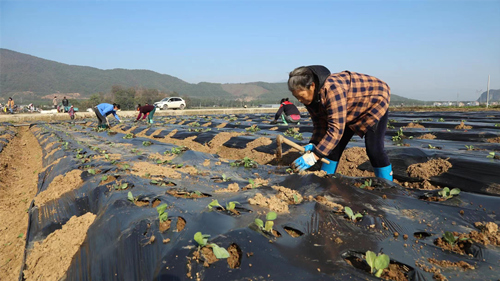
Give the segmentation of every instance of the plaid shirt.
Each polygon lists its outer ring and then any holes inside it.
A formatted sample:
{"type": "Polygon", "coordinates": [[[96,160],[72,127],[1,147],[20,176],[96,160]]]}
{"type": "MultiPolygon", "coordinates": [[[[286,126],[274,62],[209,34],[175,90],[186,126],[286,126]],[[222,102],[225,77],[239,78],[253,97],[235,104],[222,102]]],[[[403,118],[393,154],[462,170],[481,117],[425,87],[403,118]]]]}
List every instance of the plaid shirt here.
{"type": "Polygon", "coordinates": [[[315,144],[314,153],[320,157],[325,157],[329,155],[338,144],[344,132],[346,125],[362,138],[367,130],[374,127],[381,118],[387,112],[390,100],[390,88],[386,83],[372,76],[346,71],[343,72],[331,74],[326,80],[323,86],[315,97],[315,101],[306,107],[311,116],[314,127],[312,136],[310,142],[315,144]]]}

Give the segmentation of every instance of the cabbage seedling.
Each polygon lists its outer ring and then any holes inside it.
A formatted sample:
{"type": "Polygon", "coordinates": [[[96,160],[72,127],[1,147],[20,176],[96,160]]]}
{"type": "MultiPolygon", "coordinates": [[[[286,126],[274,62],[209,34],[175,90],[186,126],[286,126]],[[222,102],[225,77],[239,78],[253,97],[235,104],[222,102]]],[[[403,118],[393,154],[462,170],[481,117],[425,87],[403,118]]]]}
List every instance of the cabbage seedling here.
{"type": "Polygon", "coordinates": [[[136,203],[134,202],[138,199],[136,197],[135,199],[131,191],[129,191],[127,197],[127,199],[133,203],[136,203]]]}
{"type": "Polygon", "coordinates": [[[277,218],[277,214],[274,212],[269,212],[266,216],[266,222],[264,226],[264,222],[260,219],[256,218],[255,220],[255,224],[262,230],[272,233],[274,223],[273,221],[277,218]]]}
{"type": "Polygon", "coordinates": [[[375,276],[380,278],[382,273],[383,273],[383,270],[389,266],[390,260],[389,256],[385,254],[380,254],[380,252],[377,256],[375,253],[371,251],[367,251],[365,257],[366,261],[370,267],[371,269],[371,274],[375,274],[375,276]]]}
{"type": "Polygon", "coordinates": [[[354,214],[351,208],[346,206],[344,209],[345,214],[349,217],[350,220],[355,221],[359,218],[361,218],[364,216],[358,212],[359,213],[354,214]]]}
{"type": "Polygon", "coordinates": [[[231,201],[227,203],[226,204],[226,210],[231,211],[229,210],[234,210],[237,203],[239,205],[240,203],[236,201],[231,201]]]}
{"type": "Polygon", "coordinates": [[[453,246],[454,245],[458,242],[461,241],[469,240],[471,238],[461,238],[459,239],[458,237],[454,236],[452,232],[446,231],[443,235],[443,239],[451,245],[453,246]]]}
{"type": "MultiPolygon", "coordinates": [[[[208,244],[212,247],[212,250],[217,259],[222,259],[229,258],[229,254],[225,248],[220,247],[214,243],[212,243],[208,244]]],[[[207,246],[208,239],[211,235],[207,235],[200,233],[202,232],[196,232],[194,236],[194,240],[198,243],[199,247],[203,247],[207,246]]]]}
{"type": "Polygon", "coordinates": [[[359,187],[362,188],[371,187],[372,185],[372,179],[367,179],[369,180],[365,180],[365,182],[359,187]]]}
{"type": "Polygon", "coordinates": [[[449,199],[453,197],[454,195],[458,195],[460,193],[460,189],[458,188],[453,188],[451,191],[448,187],[444,187],[443,190],[439,191],[438,193],[442,198],[449,199]]]}
{"type": "Polygon", "coordinates": [[[116,190],[122,190],[127,188],[128,187],[128,183],[122,183],[124,184],[119,185],[121,184],[115,184],[114,187],[116,190]]]}
{"type": "Polygon", "coordinates": [[[165,212],[166,209],[168,205],[165,203],[160,205],[156,208],[159,215],[159,218],[160,222],[164,222],[168,220],[168,212],[165,212]]]}
{"type": "Polygon", "coordinates": [[[217,199],[213,199],[215,200],[211,200],[213,201],[206,206],[211,210],[214,208],[212,207],[219,207],[223,208],[224,207],[220,205],[217,199]]]}
{"type": "Polygon", "coordinates": [[[153,144],[151,141],[144,141],[142,142],[143,146],[149,146],[153,144]]]}
{"type": "Polygon", "coordinates": [[[487,159],[488,158],[494,159],[495,157],[495,152],[489,152],[489,155],[487,155],[487,159]]]}

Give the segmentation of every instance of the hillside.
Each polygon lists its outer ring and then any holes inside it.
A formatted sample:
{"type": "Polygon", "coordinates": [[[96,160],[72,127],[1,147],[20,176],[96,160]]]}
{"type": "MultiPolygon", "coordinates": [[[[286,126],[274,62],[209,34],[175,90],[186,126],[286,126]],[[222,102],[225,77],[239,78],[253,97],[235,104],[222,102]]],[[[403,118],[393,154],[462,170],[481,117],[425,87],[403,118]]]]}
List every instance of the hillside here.
{"type": "MultiPolygon", "coordinates": [[[[500,89],[498,89],[494,90],[490,89],[489,94],[489,102],[493,102],[494,101],[499,102],[500,100],[500,89]]],[[[487,97],[487,91],[486,91],[481,94],[477,101],[481,103],[486,103],[487,97]]]]}
{"type": "MultiPolygon", "coordinates": [[[[247,101],[258,100],[273,101],[277,102],[284,97],[292,97],[285,83],[270,83],[262,82],[223,84],[202,82],[197,84],[191,84],[172,76],[148,70],[134,70],[120,69],[104,70],[91,67],[70,65],[44,59],[5,49],[0,49],[0,100],[5,100],[7,96],[23,97],[27,100],[40,99],[45,96],[57,93],[66,94],[81,98],[87,98],[94,93],[100,92],[105,93],[110,91],[113,85],[119,85],[125,87],[134,87],[148,89],[156,89],[161,92],[170,93],[175,92],[182,96],[188,96],[194,98],[240,99],[247,101]]],[[[396,95],[392,95],[392,103],[422,103],[419,101],[407,99],[396,95]]]]}

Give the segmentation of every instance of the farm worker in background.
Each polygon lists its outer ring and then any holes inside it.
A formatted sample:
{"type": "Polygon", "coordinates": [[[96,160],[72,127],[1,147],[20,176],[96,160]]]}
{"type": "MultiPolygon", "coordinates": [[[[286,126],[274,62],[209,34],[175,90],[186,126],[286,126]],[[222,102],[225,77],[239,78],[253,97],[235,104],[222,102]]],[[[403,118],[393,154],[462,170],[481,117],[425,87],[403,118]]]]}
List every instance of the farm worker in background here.
{"type": "Polygon", "coordinates": [[[325,157],[329,160],[330,164],[323,163],[321,169],[329,174],[334,174],[339,160],[343,151],[351,138],[355,134],[365,138],[366,151],[374,170],[376,176],[392,181],[393,179],[392,167],[384,148],[384,139],[388,118],[388,110],[390,99],[390,88],[386,83],[374,77],[363,74],[347,71],[331,74],[326,67],[319,65],[299,67],[289,73],[288,88],[297,99],[305,105],[312,118],[314,128],[310,143],[305,146],[305,150],[313,153],[306,153],[291,164],[299,170],[304,170],[310,168],[321,158],[325,157]]]}
{"type": "Polygon", "coordinates": [[[140,103],[137,107],[137,111],[139,111],[139,114],[136,120],[135,119],[136,123],[141,117],[141,115],[143,115],[142,120],[146,119],[147,117],[147,123],[151,124],[154,122],[152,121],[156,108],[154,105],[145,104],[147,105],[141,106],[140,103]]]}
{"type": "Polygon", "coordinates": [[[279,109],[275,115],[274,119],[271,123],[276,125],[278,118],[281,118],[284,124],[288,125],[288,123],[286,122],[293,123],[298,123],[300,120],[300,113],[297,107],[286,98],[285,98],[281,100],[280,104],[281,104],[279,109]]]}
{"type": "Polygon", "coordinates": [[[69,115],[72,121],[73,119],[74,121],[75,116],[75,112],[74,107],[72,104],[68,111],[69,115]]]}
{"type": "Polygon", "coordinates": [[[97,117],[99,122],[98,124],[98,128],[108,128],[110,127],[109,122],[107,117],[109,114],[113,114],[116,119],[120,122],[122,122],[121,121],[117,115],[116,112],[120,110],[120,105],[116,104],[102,103],[94,107],[94,111],[97,117]],[[107,126],[102,123],[106,122],[107,126]]]}
{"type": "Polygon", "coordinates": [[[54,109],[57,109],[58,102],[57,97],[58,96],[54,96],[53,103],[54,109]]]}
{"type": "Polygon", "coordinates": [[[9,97],[7,104],[7,108],[8,108],[11,114],[15,113],[13,112],[14,108],[14,99],[13,101],[12,97],[9,97]]]}
{"type": "Polygon", "coordinates": [[[64,108],[64,112],[68,112],[69,110],[69,102],[66,98],[65,96],[62,101],[62,104],[64,108]]]}

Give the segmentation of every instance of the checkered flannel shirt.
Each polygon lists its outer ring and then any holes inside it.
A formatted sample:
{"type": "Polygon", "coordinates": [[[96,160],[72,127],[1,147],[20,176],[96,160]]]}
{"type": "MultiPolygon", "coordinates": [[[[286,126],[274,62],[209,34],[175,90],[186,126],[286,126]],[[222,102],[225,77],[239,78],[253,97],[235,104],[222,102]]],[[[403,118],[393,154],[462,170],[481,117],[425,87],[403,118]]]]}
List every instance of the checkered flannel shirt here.
{"type": "Polygon", "coordinates": [[[386,83],[374,77],[368,75],[346,71],[343,72],[331,74],[326,80],[319,92],[318,101],[315,106],[313,104],[306,106],[312,119],[314,127],[312,136],[310,142],[315,144],[314,153],[320,157],[325,157],[329,155],[338,144],[347,126],[362,138],[367,130],[374,127],[376,124],[387,111],[390,100],[390,88],[386,83]]]}

